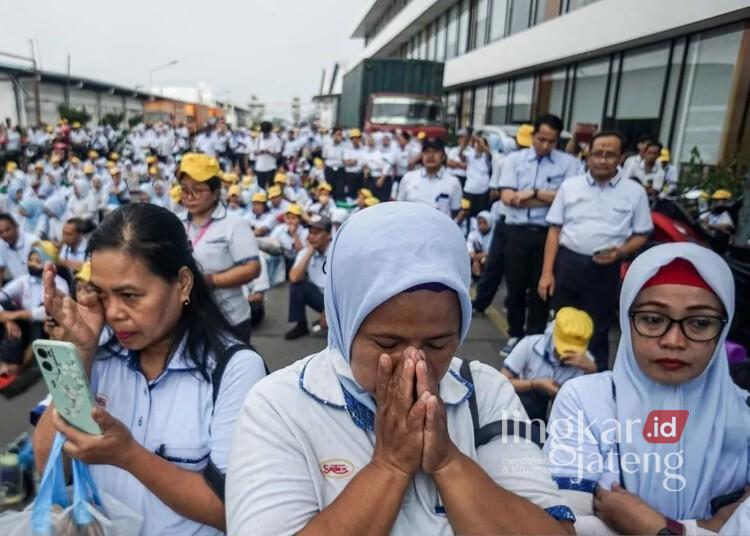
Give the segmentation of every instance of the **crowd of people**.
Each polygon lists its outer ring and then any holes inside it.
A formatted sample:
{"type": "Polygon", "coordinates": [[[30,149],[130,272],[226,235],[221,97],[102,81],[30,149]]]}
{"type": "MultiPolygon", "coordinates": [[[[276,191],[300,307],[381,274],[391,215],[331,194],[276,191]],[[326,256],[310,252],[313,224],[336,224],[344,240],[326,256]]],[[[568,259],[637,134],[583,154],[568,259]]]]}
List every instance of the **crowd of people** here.
{"type": "MultiPolygon", "coordinates": [[[[10,380],[31,361],[30,342],[40,337],[75,343],[99,406],[92,415],[103,434],[94,437],[72,427],[50,405],[37,423],[33,441],[37,465],[42,470],[57,431],[66,437],[65,453],[90,464],[98,486],[144,517],[143,534],[515,533],[652,534],[716,533],[725,527],[750,529],[750,511],[741,506],[750,475],[750,411],[747,393],[731,382],[724,343],[734,311],[734,286],[725,260],[707,249],[686,243],[657,246],[641,253],[653,229],[650,203],[676,190],[679,178],[659,142],[644,136],[627,160],[625,138],[616,131],[598,131],[583,150],[559,150],[563,124],[555,115],[545,115],[519,128],[515,139],[497,140],[463,128],[453,147],[421,133],[323,130],[308,124],[281,130],[264,121],[257,129],[232,129],[220,120],[192,134],[185,126],[139,125],[127,132],[69,124],[32,129],[6,152],[0,200],[0,266],[7,276],[1,295],[0,375],[10,380]],[[288,340],[327,331],[327,348],[269,376],[263,359],[250,345],[253,327],[263,320],[268,289],[288,281],[288,340]],[[509,335],[499,368],[454,357],[475,316],[489,308],[504,278],[509,335]],[[690,411],[681,436],[670,443],[612,436],[606,421],[626,423],[661,409],[690,411]],[[553,423],[583,417],[588,435],[567,434],[553,423]],[[621,337],[611,372],[609,335],[618,311],[621,337]],[[665,462],[662,468],[644,467],[649,455],[665,462]],[[632,260],[620,292],[621,263],[632,260]],[[320,315],[309,327],[308,307],[320,315]],[[684,464],[670,466],[678,451],[684,464]],[[545,438],[538,426],[550,422],[545,438]]],[[[713,193],[716,207],[727,201],[724,192],[713,193]]]]}

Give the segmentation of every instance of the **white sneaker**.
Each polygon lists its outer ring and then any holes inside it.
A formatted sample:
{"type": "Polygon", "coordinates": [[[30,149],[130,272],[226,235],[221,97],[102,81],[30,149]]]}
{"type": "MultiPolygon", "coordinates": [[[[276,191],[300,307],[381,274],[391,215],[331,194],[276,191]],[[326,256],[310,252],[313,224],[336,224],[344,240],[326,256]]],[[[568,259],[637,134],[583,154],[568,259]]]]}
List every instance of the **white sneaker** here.
{"type": "Polygon", "coordinates": [[[507,342],[499,351],[500,357],[505,358],[510,354],[519,341],[519,338],[515,337],[510,337],[507,342]]]}

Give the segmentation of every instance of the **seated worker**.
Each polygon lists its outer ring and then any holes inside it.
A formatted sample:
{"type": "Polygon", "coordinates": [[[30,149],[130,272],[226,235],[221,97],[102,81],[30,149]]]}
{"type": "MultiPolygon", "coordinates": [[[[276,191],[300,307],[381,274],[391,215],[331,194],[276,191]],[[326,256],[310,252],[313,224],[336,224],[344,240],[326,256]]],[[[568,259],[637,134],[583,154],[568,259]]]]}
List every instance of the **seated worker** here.
{"type": "MultiPolygon", "coordinates": [[[[28,257],[28,273],[15,278],[6,284],[0,292],[0,317],[4,330],[2,341],[0,341],[0,376],[11,378],[19,373],[22,365],[32,357],[28,349],[32,341],[45,337],[44,323],[46,318],[44,306],[44,293],[42,279],[42,274],[45,262],[57,262],[58,249],[50,241],[39,241],[34,244],[28,257]]],[[[69,294],[68,285],[62,277],[55,276],[55,285],[62,293],[69,294]]]]}
{"type": "Polygon", "coordinates": [[[366,200],[373,197],[372,191],[366,188],[359,188],[355,206],[352,211],[352,214],[362,210],[367,207],[366,200]]]}
{"type": "Polygon", "coordinates": [[[553,322],[549,323],[544,334],[530,335],[523,338],[515,347],[503,363],[502,372],[511,382],[530,418],[546,421],[548,402],[556,395],[562,384],[568,380],[582,375],[597,372],[595,358],[586,350],[593,334],[593,323],[591,318],[586,312],[570,307],[564,307],[559,310],[553,322]]]}
{"type": "Polygon", "coordinates": [[[732,200],[732,193],[724,189],[718,189],[711,195],[711,209],[700,215],[700,222],[708,231],[713,232],[717,231],[729,234],[733,233],[735,225],[729,210],[732,200]]]}
{"type": "Polygon", "coordinates": [[[574,378],[564,384],[553,403],[544,449],[552,475],[575,512],[577,534],[707,534],[719,532],[739,503],[750,477],[750,409],[747,402],[748,392],[737,387],[730,376],[725,342],[736,306],[734,282],[730,268],[718,254],[696,244],[681,242],[657,245],[638,256],[630,266],[622,284],[619,306],[620,340],[613,370],[574,378]]]}
{"type": "Polygon", "coordinates": [[[477,278],[481,276],[485,266],[493,235],[493,219],[489,211],[483,210],[477,214],[476,223],[476,228],[471,231],[467,238],[467,246],[472,265],[472,276],[477,278]]]}
{"type": "Polygon", "coordinates": [[[261,237],[269,235],[271,231],[277,224],[273,216],[269,211],[267,205],[267,195],[263,192],[258,192],[252,195],[251,202],[251,210],[246,213],[245,218],[250,224],[256,237],[261,237]]]}
{"type": "Polygon", "coordinates": [[[336,208],[336,204],[331,196],[332,188],[330,184],[325,183],[318,186],[317,191],[317,201],[311,205],[308,211],[312,215],[318,215],[326,218],[330,218],[332,211],[336,208]]]}
{"type": "Polygon", "coordinates": [[[327,327],[324,309],[325,269],[326,260],[331,242],[332,223],[329,219],[318,216],[313,216],[309,224],[309,233],[306,247],[298,252],[296,259],[289,273],[290,288],[289,297],[289,321],[296,324],[283,336],[287,340],[294,340],[310,333],[307,323],[306,308],[308,306],[320,314],[319,324],[323,328],[327,327]]]}
{"type": "Polygon", "coordinates": [[[285,260],[289,269],[294,261],[299,251],[304,248],[308,234],[308,230],[303,225],[302,218],[303,212],[301,207],[296,204],[288,204],[285,214],[285,222],[275,227],[271,233],[270,238],[277,241],[282,247],[285,260]]]}

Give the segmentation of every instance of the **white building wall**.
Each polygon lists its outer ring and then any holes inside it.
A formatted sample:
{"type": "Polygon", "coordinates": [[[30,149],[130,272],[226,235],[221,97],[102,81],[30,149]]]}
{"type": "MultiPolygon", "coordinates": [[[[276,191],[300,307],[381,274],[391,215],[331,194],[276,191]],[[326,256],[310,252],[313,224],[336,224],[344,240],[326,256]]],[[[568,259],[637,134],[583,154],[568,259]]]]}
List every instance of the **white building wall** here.
{"type": "Polygon", "coordinates": [[[6,118],[10,118],[14,125],[19,123],[18,112],[16,106],[16,101],[13,87],[13,83],[11,80],[0,78],[0,121],[4,122],[6,118]]]}

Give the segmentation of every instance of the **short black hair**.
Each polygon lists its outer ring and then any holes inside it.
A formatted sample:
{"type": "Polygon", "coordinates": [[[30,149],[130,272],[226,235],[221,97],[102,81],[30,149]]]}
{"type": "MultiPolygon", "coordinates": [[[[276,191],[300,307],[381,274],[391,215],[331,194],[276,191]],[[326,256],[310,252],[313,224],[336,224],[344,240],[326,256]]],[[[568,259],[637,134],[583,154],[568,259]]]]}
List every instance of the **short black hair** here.
{"type": "Polygon", "coordinates": [[[558,135],[562,132],[563,128],[563,123],[561,119],[557,116],[552,114],[545,114],[536,118],[533,125],[534,132],[538,132],[538,131],[542,125],[545,125],[556,131],[558,135]]]}
{"type": "Polygon", "coordinates": [[[610,137],[615,137],[619,140],[620,146],[620,154],[624,153],[625,147],[625,139],[624,135],[620,132],[615,130],[603,130],[595,133],[592,137],[590,142],[589,147],[592,148],[595,140],[599,138],[610,137]]]}
{"type": "Polygon", "coordinates": [[[6,213],[0,213],[0,221],[4,220],[10,223],[13,227],[18,227],[18,223],[16,221],[10,214],[6,213]]]}
{"type": "Polygon", "coordinates": [[[638,138],[637,143],[642,143],[649,142],[653,141],[654,137],[651,135],[647,133],[641,133],[638,138]]]}
{"type": "Polygon", "coordinates": [[[649,141],[649,142],[646,146],[646,151],[649,147],[653,146],[657,146],[659,150],[659,152],[661,152],[663,148],[663,144],[658,141],[649,141]]]}
{"type": "Polygon", "coordinates": [[[74,225],[77,232],[83,234],[87,228],[87,224],[80,218],[74,217],[67,220],[64,224],[70,224],[74,225]]]}

